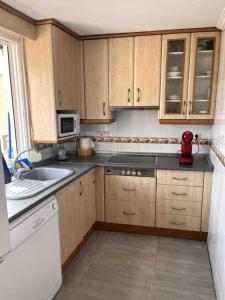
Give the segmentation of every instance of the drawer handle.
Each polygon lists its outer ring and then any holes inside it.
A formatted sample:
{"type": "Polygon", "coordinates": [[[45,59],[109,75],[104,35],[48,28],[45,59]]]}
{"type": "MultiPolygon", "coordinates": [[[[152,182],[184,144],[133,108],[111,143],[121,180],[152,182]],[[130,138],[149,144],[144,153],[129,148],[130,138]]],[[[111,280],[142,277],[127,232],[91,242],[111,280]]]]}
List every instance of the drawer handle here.
{"type": "Polygon", "coordinates": [[[169,207],[172,209],[178,211],[182,211],[187,209],[185,207],[183,208],[169,207]]]}
{"type": "Polygon", "coordinates": [[[187,224],[184,222],[179,223],[172,221],[169,222],[173,225],[177,225],[181,226],[187,224]]]}
{"type": "Polygon", "coordinates": [[[136,188],[129,188],[131,189],[123,187],[121,188],[125,191],[136,191],[136,188]]]}
{"type": "Polygon", "coordinates": [[[136,215],[136,213],[132,212],[128,213],[130,212],[123,211],[123,214],[126,215],[136,215]]]}
{"type": "Polygon", "coordinates": [[[173,195],[182,196],[186,196],[188,194],[186,193],[180,193],[172,192],[173,195]]]}
{"type": "Polygon", "coordinates": [[[175,180],[178,180],[181,181],[189,179],[186,177],[181,178],[175,177],[171,177],[175,180]]]}

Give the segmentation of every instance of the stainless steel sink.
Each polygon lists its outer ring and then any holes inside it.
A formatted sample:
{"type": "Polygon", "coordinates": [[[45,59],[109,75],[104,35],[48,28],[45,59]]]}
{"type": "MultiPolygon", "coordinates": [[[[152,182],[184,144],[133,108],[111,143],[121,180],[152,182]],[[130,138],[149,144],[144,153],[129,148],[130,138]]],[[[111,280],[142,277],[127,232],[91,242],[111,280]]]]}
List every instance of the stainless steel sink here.
{"type": "Polygon", "coordinates": [[[53,168],[47,167],[38,167],[40,168],[36,168],[24,174],[23,174],[22,178],[25,179],[41,181],[47,181],[52,180],[56,181],[61,180],[67,177],[73,173],[73,171],[68,169],[53,168]]]}
{"type": "Polygon", "coordinates": [[[32,170],[22,175],[22,179],[15,179],[10,183],[6,185],[6,193],[7,199],[12,200],[19,200],[29,198],[35,196],[57,183],[63,180],[74,173],[74,171],[67,169],[56,168],[44,167],[40,167],[32,170]]]}

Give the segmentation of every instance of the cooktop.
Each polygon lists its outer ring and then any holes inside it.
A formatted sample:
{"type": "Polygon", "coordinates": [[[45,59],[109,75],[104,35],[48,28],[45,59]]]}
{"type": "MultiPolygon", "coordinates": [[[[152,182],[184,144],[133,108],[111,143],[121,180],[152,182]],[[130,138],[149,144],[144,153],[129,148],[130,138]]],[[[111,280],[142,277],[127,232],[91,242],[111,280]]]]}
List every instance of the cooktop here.
{"type": "Polygon", "coordinates": [[[114,155],[109,158],[108,163],[116,164],[135,165],[144,165],[148,166],[151,165],[151,166],[156,164],[156,156],[148,156],[130,155],[114,155]]]}

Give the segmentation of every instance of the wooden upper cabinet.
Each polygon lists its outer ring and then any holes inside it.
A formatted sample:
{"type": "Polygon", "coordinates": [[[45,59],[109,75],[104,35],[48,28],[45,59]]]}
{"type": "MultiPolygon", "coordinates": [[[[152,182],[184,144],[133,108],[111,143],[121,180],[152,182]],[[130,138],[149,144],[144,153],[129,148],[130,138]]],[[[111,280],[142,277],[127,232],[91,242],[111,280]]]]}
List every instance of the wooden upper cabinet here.
{"type": "Polygon", "coordinates": [[[159,106],[160,94],[160,85],[161,63],[161,35],[153,35],[151,36],[145,36],[135,37],[135,46],[134,69],[134,106],[141,106],[150,107],[159,106]]]}
{"type": "Polygon", "coordinates": [[[79,101],[77,97],[77,87],[75,83],[76,77],[76,56],[74,38],[57,27],[53,26],[52,29],[53,37],[54,73],[55,77],[56,107],[59,110],[74,110],[79,109],[79,101]]]}
{"type": "Polygon", "coordinates": [[[188,101],[188,113],[187,115],[188,119],[214,119],[216,91],[218,72],[219,57],[220,39],[220,32],[207,32],[205,33],[193,33],[191,36],[191,44],[190,67],[189,78],[188,101]]]}
{"type": "Polygon", "coordinates": [[[188,80],[189,63],[190,49],[190,33],[184,34],[173,34],[163,35],[162,44],[162,57],[161,80],[160,110],[160,119],[186,119],[187,113],[187,102],[188,80]]]}
{"type": "Polygon", "coordinates": [[[85,92],[85,99],[86,115],[86,119],[110,119],[110,114],[108,108],[108,39],[100,39],[98,40],[88,40],[83,42],[84,60],[84,70],[85,92]]]}
{"type": "Polygon", "coordinates": [[[134,69],[133,65],[134,53],[134,37],[127,37],[125,38],[113,38],[109,39],[109,106],[116,107],[121,107],[133,106],[134,101],[133,100],[133,81],[134,69]]]}

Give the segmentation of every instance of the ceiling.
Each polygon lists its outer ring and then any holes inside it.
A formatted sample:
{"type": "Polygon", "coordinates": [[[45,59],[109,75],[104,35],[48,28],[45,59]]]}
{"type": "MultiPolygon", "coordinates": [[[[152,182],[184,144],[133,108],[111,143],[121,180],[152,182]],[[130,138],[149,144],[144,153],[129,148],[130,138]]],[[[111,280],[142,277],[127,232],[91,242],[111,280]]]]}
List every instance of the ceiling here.
{"type": "Polygon", "coordinates": [[[207,27],[216,26],[218,20],[225,5],[225,0],[132,0],[62,0],[7,0],[2,0],[7,4],[35,19],[55,18],[69,28],[73,30],[80,35],[132,32],[171,29],[207,27]]]}

